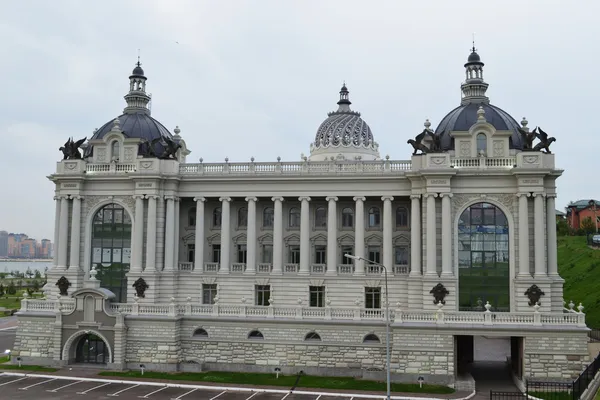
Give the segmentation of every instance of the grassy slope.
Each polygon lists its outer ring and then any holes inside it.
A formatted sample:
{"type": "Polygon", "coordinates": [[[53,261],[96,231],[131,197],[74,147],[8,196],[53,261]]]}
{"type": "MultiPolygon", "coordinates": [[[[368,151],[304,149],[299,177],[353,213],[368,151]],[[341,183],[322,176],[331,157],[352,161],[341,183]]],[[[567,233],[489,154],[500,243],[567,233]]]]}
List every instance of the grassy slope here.
{"type": "Polygon", "coordinates": [[[568,302],[572,300],[577,306],[580,302],[585,307],[583,311],[587,314],[586,319],[588,326],[595,328],[600,328],[600,250],[594,250],[587,246],[585,237],[577,236],[570,237],[559,237],[558,242],[558,263],[560,275],[565,279],[564,292],[564,299],[568,302]]]}

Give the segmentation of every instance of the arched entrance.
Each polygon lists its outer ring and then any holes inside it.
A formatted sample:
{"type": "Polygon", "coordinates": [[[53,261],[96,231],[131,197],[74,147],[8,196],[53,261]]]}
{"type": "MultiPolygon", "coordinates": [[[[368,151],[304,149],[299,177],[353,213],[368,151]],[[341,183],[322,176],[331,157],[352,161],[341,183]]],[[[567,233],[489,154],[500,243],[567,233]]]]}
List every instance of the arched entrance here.
{"type": "Polygon", "coordinates": [[[97,279],[101,281],[101,286],[113,292],[117,303],[127,298],[127,279],[126,275],[130,268],[132,222],[129,213],[120,204],[112,203],[104,206],[95,213],[92,223],[91,247],[92,251],[92,263],[95,267],[97,272],[97,279]]]}
{"type": "Polygon", "coordinates": [[[507,217],[499,207],[487,202],[481,202],[470,205],[462,213],[458,222],[458,252],[459,302],[460,311],[477,310],[484,311],[483,306],[489,301],[495,311],[503,311],[508,312],[510,308],[510,279],[509,256],[509,227],[507,217]]]}
{"type": "Polygon", "coordinates": [[[100,364],[106,364],[109,359],[109,351],[108,347],[102,338],[94,334],[90,333],[81,336],[77,342],[75,356],[75,362],[79,363],[100,364]]]}

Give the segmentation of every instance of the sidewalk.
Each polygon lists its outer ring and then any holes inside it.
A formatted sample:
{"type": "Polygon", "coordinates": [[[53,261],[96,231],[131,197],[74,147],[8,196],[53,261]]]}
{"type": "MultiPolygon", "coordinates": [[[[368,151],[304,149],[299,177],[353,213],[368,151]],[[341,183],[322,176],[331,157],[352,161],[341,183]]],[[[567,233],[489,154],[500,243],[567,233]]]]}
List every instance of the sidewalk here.
{"type": "MultiPolygon", "coordinates": [[[[42,372],[19,370],[3,370],[0,363],[0,372],[18,372],[26,374],[35,374],[52,375],[77,378],[112,380],[118,381],[123,380],[141,382],[148,382],[170,384],[195,385],[208,387],[213,386],[233,386],[241,388],[275,390],[289,390],[290,388],[283,386],[257,386],[242,384],[226,384],[213,382],[178,380],[138,378],[131,377],[101,376],[97,374],[107,370],[94,368],[77,366],[78,367],[67,367],[55,372],[42,372]]],[[[449,394],[432,394],[392,392],[392,396],[446,399],[465,399],[474,393],[461,391],[449,394]]],[[[301,385],[293,391],[309,392],[313,392],[317,395],[325,393],[338,394],[342,394],[347,393],[356,395],[358,393],[368,395],[376,395],[385,396],[385,392],[332,389],[304,388],[301,385]]]]}

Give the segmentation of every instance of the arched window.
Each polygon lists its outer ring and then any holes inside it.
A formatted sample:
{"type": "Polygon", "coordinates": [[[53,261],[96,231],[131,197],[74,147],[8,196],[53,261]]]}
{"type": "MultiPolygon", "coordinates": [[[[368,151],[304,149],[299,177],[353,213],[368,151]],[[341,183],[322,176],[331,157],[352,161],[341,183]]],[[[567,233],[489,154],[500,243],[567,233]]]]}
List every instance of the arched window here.
{"type": "Polygon", "coordinates": [[[201,328],[198,328],[194,331],[193,336],[193,337],[200,338],[208,338],[208,333],[205,329],[201,328]]]}
{"type": "Polygon", "coordinates": [[[102,287],[112,291],[116,296],[115,302],[126,301],[127,293],[127,279],[126,275],[130,268],[132,222],[129,214],[123,207],[112,202],[98,210],[93,219],[92,234],[92,264],[95,268],[102,287]]]}
{"type": "Polygon", "coordinates": [[[295,207],[294,207],[289,210],[289,227],[292,228],[299,228],[300,226],[300,218],[301,214],[299,209],[295,207]]]}
{"type": "Polygon", "coordinates": [[[323,228],[327,227],[327,211],[325,207],[317,207],[315,211],[315,227],[318,228],[323,228]]]}
{"type": "Polygon", "coordinates": [[[381,221],[380,214],[380,209],[377,207],[372,207],[369,209],[368,218],[369,216],[368,224],[369,228],[381,227],[380,226],[381,221]]]}
{"type": "Polygon", "coordinates": [[[193,207],[188,210],[188,226],[192,227],[196,225],[196,209],[197,208],[193,207]]]}
{"type": "Polygon", "coordinates": [[[458,226],[459,310],[482,310],[488,300],[495,311],[509,311],[510,306],[509,237],[508,219],[502,210],[490,203],[481,202],[471,205],[464,210],[459,219],[458,226]]]}
{"type": "Polygon", "coordinates": [[[476,137],[477,151],[478,154],[487,152],[487,138],[485,134],[483,133],[478,133],[476,137]]]}
{"type": "Polygon", "coordinates": [[[248,339],[263,340],[264,338],[263,334],[260,331],[256,330],[252,330],[248,335],[248,339]]]}
{"type": "Polygon", "coordinates": [[[238,227],[245,227],[247,226],[248,212],[247,208],[243,207],[241,207],[238,211],[238,227]]]}
{"type": "Polygon", "coordinates": [[[304,341],[321,341],[321,338],[319,334],[315,332],[309,332],[305,337],[304,341]]]}
{"type": "Polygon", "coordinates": [[[354,227],[354,214],[352,208],[344,208],[342,211],[342,227],[345,228],[350,228],[354,227]]]}
{"type": "Polygon", "coordinates": [[[222,208],[218,207],[214,209],[213,213],[212,226],[216,228],[220,228],[221,226],[221,221],[222,217],[221,213],[221,209],[222,208]]]}
{"type": "Polygon", "coordinates": [[[264,209],[263,216],[263,227],[268,228],[272,228],[274,223],[274,210],[272,207],[268,207],[264,209]]]}
{"type": "Polygon", "coordinates": [[[396,210],[396,226],[397,228],[406,227],[408,226],[408,209],[405,207],[398,207],[396,210]]]}
{"type": "Polygon", "coordinates": [[[379,337],[377,335],[373,334],[369,334],[365,336],[363,340],[363,343],[381,343],[381,341],[379,337]]]}
{"type": "Polygon", "coordinates": [[[118,140],[114,140],[111,144],[111,159],[114,160],[118,161],[120,157],[120,144],[118,140]]]}

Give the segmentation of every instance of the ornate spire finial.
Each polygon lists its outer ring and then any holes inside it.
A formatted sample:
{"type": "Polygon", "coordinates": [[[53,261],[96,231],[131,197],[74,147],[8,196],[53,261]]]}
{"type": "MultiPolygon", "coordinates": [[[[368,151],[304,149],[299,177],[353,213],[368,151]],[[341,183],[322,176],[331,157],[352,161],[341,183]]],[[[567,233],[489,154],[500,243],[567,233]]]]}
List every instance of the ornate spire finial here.
{"type": "Polygon", "coordinates": [[[346,86],[345,80],[344,79],[343,84],[343,85],[339,93],[340,95],[340,100],[336,103],[339,105],[338,112],[347,112],[351,111],[349,107],[351,103],[349,99],[349,92],[346,86]]]}
{"type": "Polygon", "coordinates": [[[472,50],[471,48],[472,53],[475,53],[476,52],[475,41],[475,32],[473,32],[472,35],[472,50]]]}
{"type": "Polygon", "coordinates": [[[130,82],[130,86],[129,93],[125,97],[128,106],[124,109],[124,113],[145,113],[150,114],[149,103],[151,99],[150,95],[146,93],[146,81],[147,79],[141,66],[139,51],[138,48],[138,57],[135,68],[133,70],[129,78],[130,82]]]}
{"type": "Polygon", "coordinates": [[[489,103],[489,99],[486,95],[488,85],[483,78],[483,68],[484,64],[476,50],[474,34],[473,33],[473,38],[471,52],[465,64],[464,63],[466,78],[465,82],[460,86],[463,93],[461,104],[465,105],[473,103],[489,103]]]}

